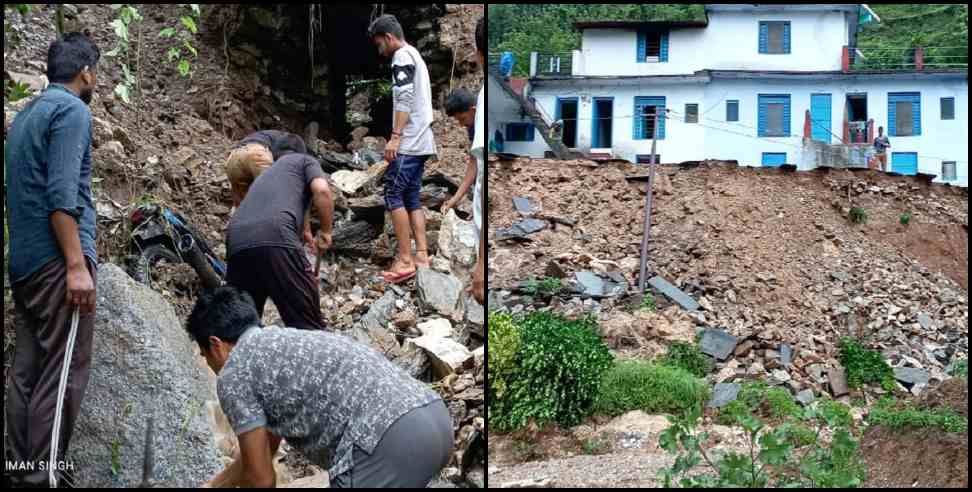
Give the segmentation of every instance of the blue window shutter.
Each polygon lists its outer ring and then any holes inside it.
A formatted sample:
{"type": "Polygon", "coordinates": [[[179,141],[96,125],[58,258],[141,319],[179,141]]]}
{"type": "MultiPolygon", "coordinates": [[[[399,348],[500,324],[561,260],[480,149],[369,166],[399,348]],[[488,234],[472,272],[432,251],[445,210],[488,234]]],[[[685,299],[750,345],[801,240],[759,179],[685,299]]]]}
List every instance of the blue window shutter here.
{"type": "Polygon", "coordinates": [[[887,135],[892,136],[897,136],[896,127],[896,109],[895,98],[889,94],[888,103],[888,131],[887,135]]]}
{"type": "Polygon", "coordinates": [[[644,31],[637,31],[637,55],[636,53],[638,63],[645,63],[646,57],[646,36],[644,31]]]}
{"type": "Polygon", "coordinates": [[[639,97],[635,97],[635,101],[634,105],[635,111],[635,116],[633,119],[634,123],[633,128],[633,139],[635,140],[642,139],[642,119],[640,116],[643,112],[644,105],[639,97]]]}
{"type": "Polygon", "coordinates": [[[726,120],[729,121],[739,121],[739,102],[735,100],[731,100],[727,102],[726,111],[727,109],[726,120]]]}
{"type": "Polygon", "coordinates": [[[921,113],[920,94],[915,94],[913,101],[913,135],[917,136],[921,135],[921,113]]]}
{"type": "Polygon", "coordinates": [[[783,49],[785,54],[789,54],[790,52],[791,41],[790,30],[791,25],[790,22],[785,22],[783,26],[784,28],[784,37],[783,42],[784,44],[783,49]]]}
{"type": "Polygon", "coordinates": [[[660,97],[662,98],[658,98],[658,102],[656,105],[656,110],[659,114],[658,135],[658,139],[665,139],[666,118],[667,119],[665,111],[665,97],[660,97]]]}
{"type": "Polygon", "coordinates": [[[784,122],[784,133],[786,137],[790,136],[791,132],[790,104],[790,97],[788,94],[785,98],[784,107],[784,116],[783,114],[784,122]]]}
{"type": "MultiPolygon", "coordinates": [[[[657,139],[665,139],[665,115],[664,111],[665,105],[665,97],[648,97],[640,96],[635,98],[635,115],[640,116],[646,106],[654,106],[659,114],[658,124],[657,139]]],[[[650,139],[651,135],[646,135],[646,130],[643,126],[643,118],[635,116],[633,128],[633,138],[639,140],[650,139]]]]}
{"type": "Polygon", "coordinates": [[[759,53],[767,53],[768,37],[768,25],[764,22],[759,22],[759,53]]]}
{"type": "Polygon", "coordinates": [[[662,33],[661,37],[660,58],[660,62],[668,62],[668,50],[669,44],[668,42],[669,38],[669,34],[666,30],[666,32],[662,33]]]}
{"type": "Polygon", "coordinates": [[[763,138],[766,134],[766,128],[767,120],[766,122],[767,103],[764,96],[759,96],[758,109],[758,136],[763,138]]]}

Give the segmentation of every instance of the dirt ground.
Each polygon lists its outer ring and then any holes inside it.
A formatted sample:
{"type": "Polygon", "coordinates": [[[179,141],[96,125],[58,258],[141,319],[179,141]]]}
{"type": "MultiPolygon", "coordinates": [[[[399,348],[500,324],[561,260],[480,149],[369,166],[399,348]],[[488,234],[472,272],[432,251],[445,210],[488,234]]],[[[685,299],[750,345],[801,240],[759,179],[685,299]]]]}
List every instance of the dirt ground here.
{"type": "MultiPolygon", "coordinates": [[[[915,429],[897,430],[874,426],[866,432],[861,443],[868,470],[867,488],[968,488],[968,434],[945,433],[937,429],[915,429]]],[[[924,395],[918,404],[925,408],[948,408],[968,418],[968,382],[961,379],[951,379],[924,395]]]]}

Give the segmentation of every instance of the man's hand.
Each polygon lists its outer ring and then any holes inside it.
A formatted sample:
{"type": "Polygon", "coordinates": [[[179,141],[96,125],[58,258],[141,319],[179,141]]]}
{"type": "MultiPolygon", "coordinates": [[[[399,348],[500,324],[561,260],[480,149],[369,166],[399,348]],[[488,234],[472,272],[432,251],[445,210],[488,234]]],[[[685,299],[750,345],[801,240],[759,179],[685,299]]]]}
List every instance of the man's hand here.
{"type": "Polygon", "coordinates": [[[467,292],[471,293],[475,300],[481,305],[485,306],[485,268],[484,261],[481,257],[473,273],[471,285],[467,291],[467,292]]]}
{"type": "Polygon", "coordinates": [[[83,261],[80,266],[69,267],[67,274],[67,297],[66,301],[68,305],[76,306],[80,306],[81,312],[87,314],[94,311],[96,302],[95,287],[90,273],[83,261]]]}
{"type": "Polygon", "coordinates": [[[332,244],[332,233],[326,233],[322,231],[319,232],[316,246],[317,250],[317,254],[322,254],[329,250],[332,244]]]}
{"type": "Polygon", "coordinates": [[[392,138],[388,141],[386,145],[384,154],[385,160],[390,163],[394,161],[397,156],[400,145],[400,137],[397,135],[392,135],[392,138]]]}
{"type": "Polygon", "coordinates": [[[316,255],[318,251],[318,247],[315,241],[313,234],[310,230],[305,230],[303,234],[303,239],[304,243],[310,247],[312,253],[316,255]]]}
{"type": "Polygon", "coordinates": [[[450,209],[452,209],[457,205],[457,201],[455,200],[456,196],[453,196],[444,203],[441,208],[441,214],[446,215],[450,209]]]}

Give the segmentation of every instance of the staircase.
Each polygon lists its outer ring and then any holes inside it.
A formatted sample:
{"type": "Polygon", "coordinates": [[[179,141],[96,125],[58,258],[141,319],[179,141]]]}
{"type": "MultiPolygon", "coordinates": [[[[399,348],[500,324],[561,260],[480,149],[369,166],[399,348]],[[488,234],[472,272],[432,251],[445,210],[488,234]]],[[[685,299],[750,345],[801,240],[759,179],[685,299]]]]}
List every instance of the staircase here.
{"type": "Polygon", "coordinates": [[[570,153],[568,149],[561,140],[552,138],[550,124],[535,105],[527,99],[514,91],[508,82],[502,76],[499,71],[498,67],[491,64],[488,68],[488,73],[502,88],[507,95],[517,101],[524,113],[530,120],[547,144],[557,159],[570,159],[570,153]]]}

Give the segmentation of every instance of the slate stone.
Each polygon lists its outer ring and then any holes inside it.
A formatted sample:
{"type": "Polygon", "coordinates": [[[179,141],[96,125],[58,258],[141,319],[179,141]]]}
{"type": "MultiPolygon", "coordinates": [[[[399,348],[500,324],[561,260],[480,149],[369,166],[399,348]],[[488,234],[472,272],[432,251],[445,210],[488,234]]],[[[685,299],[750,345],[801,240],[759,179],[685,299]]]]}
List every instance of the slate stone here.
{"type": "Polygon", "coordinates": [[[713,392],[713,396],[708,405],[709,408],[720,408],[737,399],[738,394],[741,388],[740,384],[732,383],[720,383],[715,385],[713,392]]]}
{"type": "Polygon", "coordinates": [[[808,406],[814,401],[815,397],[813,391],[810,389],[805,389],[797,394],[796,398],[797,402],[798,402],[804,406],[808,406]]]}
{"type": "Polygon", "coordinates": [[[520,239],[543,230],[548,226],[548,222],[538,219],[526,219],[515,223],[509,228],[498,229],[495,234],[496,240],[520,239]]]}
{"type": "Polygon", "coordinates": [[[514,197],[513,200],[516,211],[522,215],[527,216],[533,213],[532,205],[528,199],[523,197],[514,197]]]}
{"type": "Polygon", "coordinates": [[[648,280],[648,284],[656,289],[670,299],[678,304],[684,309],[688,311],[695,311],[699,310],[700,306],[695,300],[683,291],[679,289],[660,276],[655,276],[648,280]]]}
{"type": "Polygon", "coordinates": [[[711,356],[720,361],[725,361],[733,352],[738,342],[737,338],[721,330],[715,330],[709,329],[704,332],[700,345],[700,350],[704,353],[711,356]]]}
{"type": "Polygon", "coordinates": [[[896,367],[894,370],[895,379],[908,386],[915,385],[926,385],[929,381],[929,372],[925,369],[901,367],[896,367]]]}

